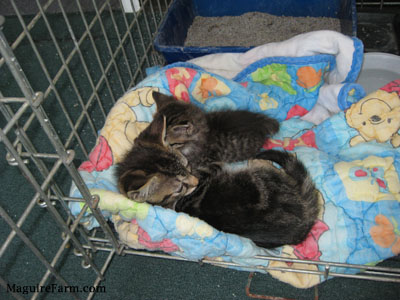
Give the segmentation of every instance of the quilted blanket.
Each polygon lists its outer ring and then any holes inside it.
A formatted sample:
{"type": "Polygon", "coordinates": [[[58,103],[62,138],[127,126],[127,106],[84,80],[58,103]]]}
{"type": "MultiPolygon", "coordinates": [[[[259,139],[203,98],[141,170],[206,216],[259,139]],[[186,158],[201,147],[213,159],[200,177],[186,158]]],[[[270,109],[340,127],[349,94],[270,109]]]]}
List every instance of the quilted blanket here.
{"type": "MultiPolygon", "coordinates": [[[[254,260],[255,255],[279,256],[309,260],[371,265],[400,253],[400,184],[399,179],[400,159],[400,80],[395,81],[366,97],[362,87],[353,82],[359,72],[362,59],[362,42],[335,33],[336,42],[344,39],[349,47],[332,54],[332,47],[309,56],[273,57],[262,57],[247,65],[232,78],[216,74],[192,63],[179,63],[160,68],[149,70],[152,74],[118,100],[110,112],[88,161],[84,162],[79,169],[82,176],[92,193],[100,196],[100,207],[105,217],[113,221],[121,241],[130,247],[138,249],[159,250],[192,260],[199,260],[206,257],[219,261],[237,262],[243,270],[263,271],[255,266],[285,266],[285,262],[254,260]],[[168,209],[143,203],[135,203],[119,194],[113,172],[114,166],[130,148],[134,139],[149,123],[156,108],[151,95],[153,90],[172,95],[181,100],[191,102],[205,110],[244,109],[267,114],[281,121],[281,130],[264,144],[265,149],[277,148],[296,152],[297,156],[307,167],[320,193],[321,214],[305,241],[298,245],[288,245],[275,249],[264,249],[256,246],[252,241],[239,236],[218,231],[199,219],[168,209]],[[316,114],[306,117],[319,105],[329,112],[323,116],[316,114]],[[321,102],[320,94],[330,90],[329,106],[321,102]],[[352,58],[348,61],[338,58],[344,56],[352,58]],[[331,77],[340,70],[341,76],[331,77]]],[[[324,276],[271,271],[271,275],[297,287],[306,288],[327,280],[324,276]]],[[[84,225],[89,229],[99,226],[89,212],[83,219],[84,225]]],[[[74,215],[79,214],[83,204],[71,201],[70,207],[74,215]]],[[[79,191],[73,183],[70,196],[80,197],[79,191]]],[[[301,269],[318,270],[317,265],[301,265],[301,269]]],[[[345,269],[339,271],[353,273],[356,269],[345,269]]]]}

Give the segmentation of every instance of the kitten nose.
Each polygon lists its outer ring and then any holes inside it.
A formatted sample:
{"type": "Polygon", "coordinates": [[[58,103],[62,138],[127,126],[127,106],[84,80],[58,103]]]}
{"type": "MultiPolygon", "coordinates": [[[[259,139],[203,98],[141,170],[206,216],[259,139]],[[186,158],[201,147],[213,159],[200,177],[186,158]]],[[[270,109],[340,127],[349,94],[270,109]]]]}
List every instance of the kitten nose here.
{"type": "Polygon", "coordinates": [[[197,186],[199,182],[198,178],[194,177],[196,176],[190,175],[189,175],[186,180],[186,183],[190,186],[197,186]]]}
{"type": "Polygon", "coordinates": [[[186,179],[185,177],[184,184],[187,185],[187,189],[185,195],[188,195],[192,193],[196,188],[199,182],[199,181],[196,177],[192,175],[188,175],[186,179]]]}

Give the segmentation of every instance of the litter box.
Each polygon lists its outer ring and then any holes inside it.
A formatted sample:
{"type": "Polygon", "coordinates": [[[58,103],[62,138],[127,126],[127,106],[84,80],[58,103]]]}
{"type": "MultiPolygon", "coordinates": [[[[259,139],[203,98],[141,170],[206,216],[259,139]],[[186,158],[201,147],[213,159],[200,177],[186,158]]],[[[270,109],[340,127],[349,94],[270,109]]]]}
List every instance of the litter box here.
{"type": "Polygon", "coordinates": [[[368,94],[378,89],[388,83],[392,81],[400,78],[400,56],[392,54],[387,53],[375,52],[364,53],[364,58],[362,68],[359,76],[356,82],[363,86],[367,94],[368,94]]]}
{"type": "Polygon", "coordinates": [[[245,52],[253,47],[226,46],[224,47],[185,47],[184,44],[188,30],[193,21],[196,16],[211,17],[234,16],[238,16],[248,12],[260,12],[280,16],[305,17],[327,17],[340,19],[341,32],[347,35],[356,36],[357,25],[355,0],[329,0],[325,1],[315,0],[248,0],[244,1],[238,0],[173,0],[168,12],[156,35],[154,43],[155,49],[161,53],[168,63],[187,60],[208,54],[226,52],[245,52]]]}

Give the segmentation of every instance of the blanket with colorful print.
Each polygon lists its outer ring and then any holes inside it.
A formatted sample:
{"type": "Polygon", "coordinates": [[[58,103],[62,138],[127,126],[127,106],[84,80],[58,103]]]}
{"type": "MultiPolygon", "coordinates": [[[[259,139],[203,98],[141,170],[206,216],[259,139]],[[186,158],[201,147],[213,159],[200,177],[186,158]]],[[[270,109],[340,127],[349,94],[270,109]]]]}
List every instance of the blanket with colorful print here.
{"type": "MultiPolygon", "coordinates": [[[[130,247],[138,249],[159,250],[192,260],[200,260],[206,257],[216,261],[235,262],[244,270],[264,271],[256,266],[274,267],[285,266],[285,262],[273,261],[261,261],[254,256],[261,255],[355,264],[374,264],[400,253],[400,181],[400,134],[400,79],[365,97],[362,87],[351,82],[342,84],[336,100],[341,111],[317,124],[302,119],[316,104],[321,88],[326,85],[324,79],[338,64],[335,55],[322,54],[307,57],[289,58],[285,57],[263,58],[248,66],[233,79],[223,77],[190,63],[179,63],[155,70],[137,86],[119,99],[110,112],[89,159],[80,166],[80,173],[93,194],[100,195],[99,206],[105,217],[113,221],[121,241],[130,247]],[[114,167],[131,147],[134,139],[151,121],[156,108],[152,95],[153,90],[173,95],[180,100],[194,103],[206,111],[226,109],[243,109],[267,114],[281,121],[281,130],[264,144],[265,149],[277,148],[295,152],[297,156],[307,167],[320,193],[321,214],[305,241],[298,245],[288,245],[275,249],[261,249],[246,238],[218,231],[199,219],[168,209],[143,203],[135,203],[119,194],[114,175],[114,167]]],[[[317,275],[271,271],[272,275],[297,287],[306,288],[317,284],[327,278],[317,275]]],[[[93,216],[87,214],[83,219],[84,225],[89,229],[99,226],[93,216]]],[[[71,202],[70,207],[74,215],[78,215],[83,205],[77,202],[71,202]]],[[[80,193],[76,186],[72,184],[70,196],[79,197],[80,193]]],[[[300,268],[312,271],[318,270],[318,266],[310,264],[300,268]]],[[[351,274],[355,269],[340,270],[351,274]]]]}

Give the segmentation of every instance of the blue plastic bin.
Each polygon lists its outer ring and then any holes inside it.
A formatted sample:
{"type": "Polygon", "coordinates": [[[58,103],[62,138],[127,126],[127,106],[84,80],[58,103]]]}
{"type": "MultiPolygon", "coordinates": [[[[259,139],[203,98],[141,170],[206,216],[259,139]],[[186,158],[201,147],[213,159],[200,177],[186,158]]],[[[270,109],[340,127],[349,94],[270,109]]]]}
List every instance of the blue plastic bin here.
{"type": "Polygon", "coordinates": [[[195,16],[212,17],[219,16],[237,16],[249,12],[263,12],[279,16],[316,17],[328,17],[339,18],[341,23],[341,32],[347,35],[356,36],[356,11],[355,0],[328,0],[324,1],[318,0],[174,0],[170,7],[165,19],[156,35],[154,43],[155,49],[161,53],[168,63],[187,60],[208,54],[226,52],[245,52],[253,47],[184,47],[184,43],[189,28],[192,23],[195,16]]]}

